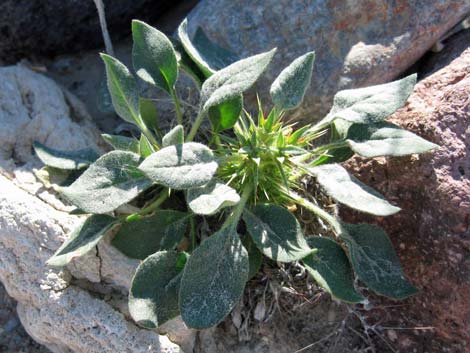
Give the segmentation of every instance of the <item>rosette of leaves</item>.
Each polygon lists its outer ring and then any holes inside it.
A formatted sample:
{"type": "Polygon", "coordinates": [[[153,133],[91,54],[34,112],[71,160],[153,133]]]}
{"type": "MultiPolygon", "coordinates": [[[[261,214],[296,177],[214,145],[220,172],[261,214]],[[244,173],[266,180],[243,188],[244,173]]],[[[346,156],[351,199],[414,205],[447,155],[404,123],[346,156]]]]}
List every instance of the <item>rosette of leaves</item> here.
{"type": "Polygon", "coordinates": [[[275,49],[240,60],[233,54],[215,44],[199,28],[194,40],[188,35],[186,21],[180,26],[177,38],[171,41],[163,33],[140,21],[133,21],[133,71],[116,58],[103,54],[109,92],[117,115],[140,128],[141,135],[136,137],[102,135],[115,150],[98,157],[91,151],[61,152],[36,143],[37,156],[52,170],[75,171],[73,184],[55,186],[86,218],[48,262],[52,266],[62,266],[91,250],[111,229],[115,235],[111,243],[128,256],[142,261],[133,278],[129,296],[129,306],[132,317],[143,327],[154,328],[179,315],[190,328],[202,329],[216,325],[227,316],[240,299],[247,282],[259,269],[263,255],[277,262],[300,261],[320,286],[342,302],[359,303],[365,299],[355,286],[356,278],[372,291],[391,298],[402,299],[415,293],[416,289],[406,280],[389,238],[380,227],[369,224],[346,224],[326,211],[314,200],[302,196],[301,178],[308,175],[334,200],[356,210],[383,217],[400,211],[378,192],[363,184],[338,164],[355,154],[365,157],[394,156],[427,152],[437,146],[385,120],[406,102],[416,82],[415,74],[388,84],[339,92],[328,115],[317,124],[300,127],[285,124],[283,118],[300,105],[310,84],[315,54],[310,52],[296,59],[280,73],[271,86],[272,109],[265,113],[260,102],[257,116],[253,117],[243,109],[243,95],[265,71],[275,54],[275,49]],[[136,85],[139,78],[167,93],[175,103],[176,127],[164,133],[158,127],[156,108],[151,101],[141,98],[136,85]],[[200,87],[200,108],[197,117],[186,116],[175,88],[181,70],[187,71],[200,87]],[[295,204],[308,210],[330,225],[335,237],[326,234],[305,235],[300,223],[288,208],[295,204]],[[204,234],[202,242],[194,230],[197,217],[208,217],[218,213],[223,220],[215,234],[204,234]],[[211,141],[194,141],[201,123],[208,118],[213,136],[211,141]],[[325,141],[325,135],[330,135],[330,141],[322,145],[317,141],[325,141]],[[241,238],[238,229],[247,229],[241,238]],[[246,227],[236,227],[243,221],[246,227]]]}

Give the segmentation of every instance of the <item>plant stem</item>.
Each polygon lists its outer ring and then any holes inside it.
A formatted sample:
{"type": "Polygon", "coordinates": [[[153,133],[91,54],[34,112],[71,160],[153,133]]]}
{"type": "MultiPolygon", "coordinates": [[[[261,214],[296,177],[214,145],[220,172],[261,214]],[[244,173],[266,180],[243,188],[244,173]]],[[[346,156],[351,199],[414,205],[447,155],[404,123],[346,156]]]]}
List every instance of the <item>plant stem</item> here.
{"type": "Polygon", "coordinates": [[[160,147],[157,141],[151,132],[145,125],[142,121],[142,124],[139,124],[139,128],[140,128],[142,132],[152,144],[152,145],[158,149],[160,147]]]}
{"type": "Polygon", "coordinates": [[[232,212],[226,220],[222,226],[221,229],[223,229],[229,226],[232,227],[236,227],[242,215],[244,209],[248,200],[252,193],[253,189],[253,188],[252,184],[248,183],[249,184],[246,184],[242,192],[242,194],[239,202],[235,207],[232,212]]]}
{"type": "Polygon", "coordinates": [[[191,130],[186,139],[188,142],[193,141],[194,138],[201,124],[204,117],[204,112],[205,111],[201,110],[198,115],[193,125],[191,130]]]}
{"type": "Polygon", "coordinates": [[[196,247],[196,228],[194,216],[193,214],[190,218],[190,227],[191,245],[191,250],[194,251],[196,247]]]}
{"type": "Polygon", "coordinates": [[[307,209],[315,214],[319,217],[327,222],[332,227],[334,232],[339,236],[344,232],[343,228],[338,220],[334,217],[318,206],[302,197],[296,193],[291,191],[289,194],[297,204],[307,209]]]}
{"type": "Polygon", "coordinates": [[[169,197],[169,191],[166,187],[157,198],[146,207],[142,209],[136,213],[129,216],[125,219],[133,218],[137,215],[142,216],[146,215],[159,208],[164,201],[169,197]]]}
{"type": "Polygon", "coordinates": [[[176,91],[174,87],[172,87],[170,93],[175,105],[176,114],[177,118],[177,122],[180,126],[183,123],[181,107],[179,99],[178,99],[176,91]]]}

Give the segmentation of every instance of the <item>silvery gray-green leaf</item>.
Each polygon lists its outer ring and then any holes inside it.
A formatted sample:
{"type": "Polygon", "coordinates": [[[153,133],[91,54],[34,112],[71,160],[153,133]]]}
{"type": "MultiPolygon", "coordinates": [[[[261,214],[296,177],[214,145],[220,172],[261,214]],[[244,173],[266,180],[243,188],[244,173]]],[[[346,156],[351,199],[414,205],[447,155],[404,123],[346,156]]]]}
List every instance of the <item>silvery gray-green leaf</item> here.
{"type": "Polygon", "coordinates": [[[76,206],[86,212],[91,213],[107,213],[112,211],[135,198],[139,193],[149,187],[153,183],[137,168],[140,162],[140,156],[131,152],[119,151],[113,151],[101,157],[84,172],[72,185],[61,190],[68,200],[76,206]]]}
{"type": "Polygon", "coordinates": [[[102,138],[110,145],[115,149],[118,150],[127,151],[139,154],[139,142],[137,139],[119,135],[117,135],[101,134],[102,138]]]}
{"type": "Polygon", "coordinates": [[[132,52],[133,64],[138,76],[145,81],[161,88],[171,94],[178,76],[178,68],[176,56],[173,46],[169,39],[163,33],[143,22],[134,19],[132,23],[133,47],[132,52]]]}
{"type": "Polygon", "coordinates": [[[201,88],[202,84],[206,79],[207,76],[202,72],[198,66],[194,61],[187,53],[179,39],[172,38],[172,42],[174,46],[177,59],[179,67],[182,70],[191,77],[196,84],[199,90],[201,88]]]}
{"type": "Polygon", "coordinates": [[[179,296],[179,302],[182,319],[188,327],[198,329],[208,328],[217,325],[226,317],[239,301],[248,279],[249,265],[248,255],[240,240],[239,236],[231,226],[219,231],[203,241],[199,247],[194,251],[189,259],[183,272],[179,296]]]}
{"type": "Polygon", "coordinates": [[[182,144],[184,143],[184,127],[181,125],[177,125],[164,136],[163,135],[162,142],[162,147],[166,147],[168,146],[182,144]]]}
{"type": "Polygon", "coordinates": [[[273,102],[279,109],[288,110],[297,108],[302,102],[306,91],[310,84],[315,56],[314,52],[310,52],[297,58],[287,67],[283,70],[271,85],[270,92],[273,102]]]}
{"type": "Polygon", "coordinates": [[[349,251],[351,262],[355,272],[361,281],[365,283],[367,287],[379,294],[396,299],[403,299],[417,293],[417,289],[409,283],[405,277],[398,258],[393,248],[393,246],[388,236],[380,227],[370,224],[343,224],[345,231],[341,236],[347,245],[349,251]]]}
{"type": "Polygon", "coordinates": [[[213,180],[207,184],[199,188],[188,189],[187,194],[187,200],[189,208],[196,214],[203,215],[212,215],[216,213],[222,208],[232,206],[236,204],[240,201],[240,197],[236,191],[223,183],[213,180]]]}
{"type": "Polygon", "coordinates": [[[153,102],[149,99],[144,98],[140,97],[139,100],[139,111],[142,119],[146,127],[154,131],[158,131],[158,126],[157,121],[158,115],[157,110],[153,102]]]}
{"type": "Polygon", "coordinates": [[[212,107],[217,106],[227,101],[232,100],[238,97],[252,86],[266,69],[268,65],[271,61],[275,53],[276,49],[246,58],[236,62],[221,70],[216,72],[204,82],[201,92],[201,104],[204,111],[208,111],[212,107]]]}
{"type": "Polygon", "coordinates": [[[143,161],[139,167],[152,181],[167,187],[178,190],[199,187],[208,183],[212,178],[218,166],[213,154],[209,148],[199,143],[189,142],[183,144],[168,146],[154,153],[143,161]]]}
{"type": "Polygon", "coordinates": [[[335,95],[332,109],[328,114],[318,125],[322,125],[332,121],[337,118],[356,123],[362,123],[367,124],[381,122],[405,104],[406,101],[412,92],[416,83],[417,74],[413,74],[402,79],[384,84],[355,89],[351,89],[340,91],[335,95]]]}
{"type": "Polygon", "coordinates": [[[243,219],[246,224],[248,232],[257,246],[264,255],[276,261],[283,262],[292,262],[303,258],[312,252],[306,241],[298,221],[289,211],[282,207],[272,204],[256,205],[252,210],[246,209],[243,214],[243,219]]]}
{"type": "Polygon", "coordinates": [[[211,41],[201,27],[198,27],[194,35],[193,42],[192,40],[194,46],[205,62],[200,64],[206,63],[209,68],[215,72],[222,69],[227,66],[239,60],[239,58],[236,54],[229,50],[216,44],[215,42],[211,41]]]}
{"type": "Polygon", "coordinates": [[[129,312],[135,322],[141,326],[147,328],[156,328],[179,315],[178,296],[181,279],[181,274],[177,266],[178,255],[176,251],[160,251],[146,258],[138,267],[132,281],[129,293],[129,312]]]}
{"type": "Polygon", "coordinates": [[[339,244],[329,238],[321,237],[312,237],[308,239],[308,243],[311,248],[316,250],[316,252],[302,259],[302,261],[308,272],[312,275],[316,282],[334,297],[342,301],[350,303],[357,303],[365,299],[357,292],[354,286],[354,278],[352,269],[349,260],[344,251],[339,244]]]}
{"type": "Polygon", "coordinates": [[[388,216],[396,213],[401,209],[389,203],[379,192],[362,183],[356,178],[348,173],[347,170],[338,164],[324,164],[326,165],[317,166],[309,169],[308,172],[315,177],[317,181],[327,194],[340,203],[360,211],[379,216],[388,216]]]}
{"type": "Polygon", "coordinates": [[[187,27],[188,23],[186,17],[179,26],[177,31],[179,39],[185,51],[202,72],[206,78],[211,76],[216,70],[210,67],[209,63],[207,63],[196,48],[191,40],[187,31],[187,27]]]}
{"type": "Polygon", "coordinates": [[[154,253],[161,250],[172,250],[180,243],[186,231],[190,216],[186,213],[172,210],[159,210],[153,215],[130,220],[125,222],[121,227],[113,239],[111,244],[114,246],[128,257],[142,260],[154,253]]]}
{"type": "Polygon", "coordinates": [[[215,106],[210,107],[207,113],[212,126],[212,130],[216,133],[231,128],[235,125],[239,118],[241,114],[243,107],[243,99],[242,95],[234,98],[223,102],[215,106]]]}
{"type": "Polygon", "coordinates": [[[140,155],[144,158],[145,158],[151,155],[155,151],[152,145],[144,134],[141,134],[141,135],[139,143],[139,149],[140,155]]]}
{"type": "Polygon", "coordinates": [[[423,153],[440,147],[418,136],[411,132],[390,123],[385,122],[372,125],[358,124],[354,124],[349,128],[347,141],[352,150],[359,155],[365,157],[370,158],[380,156],[402,156],[417,153],[423,153]]]}
{"type": "Polygon", "coordinates": [[[111,216],[105,215],[92,215],[85,220],[79,227],[75,229],[69,237],[47,262],[48,266],[60,267],[64,266],[74,259],[84,255],[94,248],[103,237],[111,228],[117,224],[117,220],[111,216]]]}
{"type": "Polygon", "coordinates": [[[75,151],[61,151],[47,147],[39,142],[34,142],[33,145],[36,154],[41,161],[46,165],[53,168],[67,170],[75,170],[85,168],[95,161],[99,157],[97,153],[91,149],[83,149],[75,151]]]}
{"type": "Polygon", "coordinates": [[[120,117],[126,121],[137,125],[141,124],[139,113],[139,99],[136,82],[134,77],[125,65],[115,58],[106,54],[100,54],[106,66],[107,80],[108,89],[110,94],[115,111],[120,117]]]}

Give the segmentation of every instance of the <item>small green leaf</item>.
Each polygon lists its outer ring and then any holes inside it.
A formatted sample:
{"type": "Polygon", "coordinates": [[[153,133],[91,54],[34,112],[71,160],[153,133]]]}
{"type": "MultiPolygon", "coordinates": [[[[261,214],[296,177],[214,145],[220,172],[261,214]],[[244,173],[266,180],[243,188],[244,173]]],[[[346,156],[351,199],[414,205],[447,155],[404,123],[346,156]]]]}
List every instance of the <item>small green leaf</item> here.
{"type": "Polygon", "coordinates": [[[74,230],[70,236],[47,262],[48,266],[58,267],[62,267],[66,265],[74,259],[84,255],[94,248],[103,237],[111,228],[117,224],[117,220],[111,216],[105,215],[92,215],[85,220],[79,227],[74,230]]]}
{"type": "Polygon", "coordinates": [[[189,208],[196,214],[203,215],[212,215],[216,213],[222,208],[232,206],[236,204],[240,201],[240,197],[234,189],[222,183],[213,180],[203,187],[197,188],[189,189],[187,193],[187,200],[189,208]]]}
{"type": "Polygon", "coordinates": [[[306,241],[302,232],[300,224],[292,214],[284,208],[273,204],[256,205],[252,210],[245,210],[243,214],[243,219],[245,222],[249,233],[252,237],[255,243],[264,255],[276,261],[283,262],[291,262],[301,259],[312,252],[306,241]]]}
{"type": "Polygon", "coordinates": [[[130,201],[134,198],[142,191],[149,187],[152,183],[137,167],[140,161],[140,156],[131,152],[117,151],[113,151],[101,157],[84,172],[70,187],[66,187],[61,189],[66,198],[79,208],[89,213],[105,213],[113,211],[118,207],[130,201]]]}
{"type": "Polygon", "coordinates": [[[177,267],[178,255],[175,251],[160,251],[148,257],[139,265],[133,278],[129,294],[129,311],[133,319],[141,326],[147,328],[156,328],[179,315],[178,296],[181,280],[181,275],[180,271],[177,267]]]}
{"type": "Polygon", "coordinates": [[[97,153],[91,149],[83,149],[75,151],[61,151],[46,147],[46,146],[38,142],[34,142],[33,145],[35,151],[39,159],[46,165],[57,169],[70,170],[75,170],[85,168],[95,161],[99,157],[97,153]]]}
{"type": "Polygon", "coordinates": [[[349,174],[343,167],[337,164],[328,164],[311,168],[307,171],[315,177],[317,181],[327,194],[337,201],[354,209],[371,214],[379,216],[388,216],[396,213],[401,209],[390,204],[382,195],[372,188],[362,183],[357,179],[349,174]]]}
{"type": "Polygon", "coordinates": [[[145,23],[134,19],[132,23],[133,47],[132,52],[133,64],[138,76],[145,81],[151,84],[159,87],[171,94],[178,76],[178,69],[176,55],[172,44],[166,35],[145,23]]]}
{"type": "Polygon", "coordinates": [[[110,145],[116,150],[127,151],[139,154],[139,142],[137,139],[118,135],[101,134],[102,138],[110,145]]]}
{"type": "Polygon", "coordinates": [[[189,219],[188,213],[171,210],[159,210],[154,215],[146,217],[141,217],[125,222],[112,240],[112,245],[129,257],[142,260],[154,253],[161,250],[172,250],[180,243],[186,231],[189,219]]]}
{"type": "Polygon", "coordinates": [[[111,95],[112,103],[117,114],[123,119],[128,122],[135,124],[139,126],[141,122],[139,115],[139,97],[135,78],[124,64],[111,56],[102,53],[101,56],[106,66],[108,90],[111,95]]]}
{"type": "Polygon", "coordinates": [[[417,289],[408,282],[403,273],[399,260],[387,235],[380,227],[370,224],[343,224],[345,231],[341,236],[348,248],[352,265],[359,279],[367,285],[370,289],[379,294],[396,299],[403,299],[417,293],[417,289]]]}
{"type": "Polygon", "coordinates": [[[148,128],[155,131],[158,131],[158,127],[157,120],[158,115],[156,107],[150,99],[148,99],[140,97],[139,100],[139,111],[142,119],[145,125],[148,128]]]}
{"type": "Polygon", "coordinates": [[[288,110],[297,108],[302,102],[306,91],[310,84],[315,56],[315,52],[310,52],[295,59],[289,66],[284,69],[276,79],[271,86],[270,91],[271,96],[274,103],[279,109],[288,110]]]}
{"type": "Polygon", "coordinates": [[[316,252],[302,259],[307,271],[311,274],[318,284],[330,293],[334,297],[345,302],[353,303],[357,303],[365,299],[354,289],[354,281],[353,272],[349,260],[341,246],[331,239],[323,237],[313,237],[308,239],[308,243],[316,252]]]}
{"type": "Polygon", "coordinates": [[[232,128],[236,123],[242,111],[243,107],[243,98],[240,94],[240,96],[234,98],[226,101],[218,105],[210,107],[208,111],[208,116],[212,126],[213,131],[217,133],[224,130],[232,128]]]}
{"type": "Polygon", "coordinates": [[[182,318],[188,327],[198,329],[208,328],[216,325],[224,319],[236,305],[242,295],[248,277],[249,267],[248,254],[235,230],[230,227],[219,231],[203,241],[199,247],[193,252],[184,269],[179,296],[179,302],[182,318]]]}
{"type": "Polygon", "coordinates": [[[371,125],[359,124],[353,124],[348,131],[348,144],[354,152],[361,156],[369,158],[380,156],[402,156],[417,153],[423,153],[440,147],[410,132],[390,123],[383,122],[371,125]]]}
{"type": "Polygon", "coordinates": [[[167,147],[172,145],[176,145],[183,144],[184,142],[184,127],[181,125],[177,125],[164,136],[162,140],[162,147],[167,147]]]}
{"type": "Polygon", "coordinates": [[[199,26],[196,32],[193,41],[190,40],[187,30],[188,21],[185,18],[178,28],[178,37],[185,51],[198,68],[203,74],[207,78],[217,71],[235,62],[238,58],[235,54],[228,50],[219,46],[210,40],[201,28],[199,26]]]}
{"type": "Polygon", "coordinates": [[[141,134],[141,135],[139,143],[139,149],[140,155],[144,158],[145,158],[149,156],[153,153],[155,152],[155,151],[152,145],[144,134],[141,134]]]}
{"type": "Polygon", "coordinates": [[[217,106],[227,101],[233,100],[237,98],[252,86],[266,69],[268,65],[271,61],[275,53],[276,49],[271,50],[271,51],[252,56],[236,62],[225,68],[217,72],[204,82],[201,92],[201,104],[204,111],[208,111],[212,107],[217,106]]]}
{"type": "Polygon", "coordinates": [[[416,73],[399,80],[384,84],[362,88],[345,90],[339,92],[335,95],[332,109],[324,119],[319,124],[327,123],[339,118],[350,122],[367,124],[381,122],[401,107],[402,107],[412,92],[416,83],[416,73]]]}
{"type": "Polygon", "coordinates": [[[243,246],[244,246],[248,253],[249,261],[249,271],[248,280],[252,279],[259,271],[263,262],[263,254],[260,252],[250,236],[246,235],[241,238],[243,246]]]}
{"type": "Polygon", "coordinates": [[[154,153],[142,162],[139,168],[153,181],[167,187],[178,190],[198,187],[206,184],[211,180],[218,166],[213,154],[209,148],[201,144],[192,142],[182,144],[169,146],[154,153]]]}

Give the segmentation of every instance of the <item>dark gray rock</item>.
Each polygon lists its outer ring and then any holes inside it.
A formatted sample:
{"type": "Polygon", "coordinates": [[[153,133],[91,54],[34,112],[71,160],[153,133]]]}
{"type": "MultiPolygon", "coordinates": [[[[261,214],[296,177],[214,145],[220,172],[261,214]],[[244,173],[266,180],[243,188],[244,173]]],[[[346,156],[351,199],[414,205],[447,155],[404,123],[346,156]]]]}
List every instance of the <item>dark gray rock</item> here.
{"type": "MultiPolygon", "coordinates": [[[[79,50],[94,48],[103,45],[102,37],[94,1],[90,0],[1,0],[0,5],[0,60],[6,63],[13,63],[22,57],[63,54],[79,50]]],[[[112,37],[116,39],[130,33],[130,19],[137,18],[150,21],[156,18],[169,8],[179,2],[178,0],[104,0],[109,31],[112,37]]]]}
{"type": "Polygon", "coordinates": [[[381,83],[392,80],[413,64],[440,38],[470,12],[470,2],[466,0],[412,0],[406,1],[376,0],[358,0],[354,1],[334,0],[202,0],[189,15],[189,29],[192,34],[197,26],[202,26],[211,38],[243,56],[248,56],[277,46],[279,50],[266,80],[261,85],[265,92],[279,71],[295,58],[311,50],[315,50],[317,55],[311,89],[301,112],[301,118],[316,120],[328,111],[334,93],[340,89],[381,83]]]}

